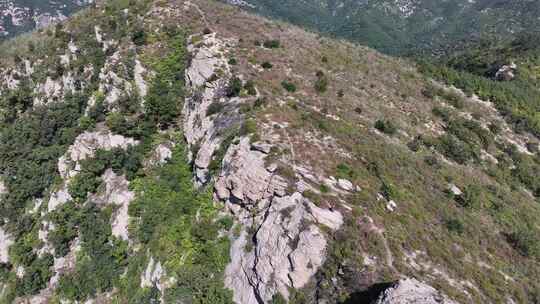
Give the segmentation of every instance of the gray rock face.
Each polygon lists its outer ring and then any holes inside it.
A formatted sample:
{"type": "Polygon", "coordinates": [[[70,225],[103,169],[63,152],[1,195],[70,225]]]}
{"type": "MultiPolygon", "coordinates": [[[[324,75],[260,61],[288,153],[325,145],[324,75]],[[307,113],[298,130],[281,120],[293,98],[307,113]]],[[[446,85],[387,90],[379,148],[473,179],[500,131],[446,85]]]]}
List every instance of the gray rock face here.
{"type": "Polygon", "coordinates": [[[216,193],[244,228],[241,236],[234,240],[231,250],[232,260],[226,270],[226,286],[234,290],[234,300],[238,303],[260,303],[267,302],[278,292],[288,299],[289,288],[301,288],[307,283],[324,261],[327,243],[324,235],[317,225],[324,225],[333,230],[339,229],[343,220],[341,214],[317,207],[298,192],[286,196],[287,181],[264,167],[264,153],[250,148],[249,139],[245,138],[229,150],[224,161],[224,170],[216,182],[216,193]]]}
{"type": "MultiPolygon", "coordinates": [[[[290,288],[302,288],[324,262],[327,243],[324,232],[320,229],[320,225],[326,226],[331,230],[338,230],[344,220],[339,212],[319,208],[297,191],[288,192],[289,182],[279,175],[276,165],[265,166],[265,158],[272,148],[272,143],[264,142],[250,143],[250,138],[244,137],[233,141],[226,152],[222,162],[222,171],[215,178],[215,199],[226,206],[227,210],[234,216],[236,224],[242,227],[240,236],[232,236],[231,261],[226,270],[225,286],[234,291],[234,301],[239,304],[268,303],[277,292],[288,298],[290,288]]],[[[214,34],[204,35],[201,43],[188,46],[193,59],[186,72],[186,82],[190,93],[183,107],[185,138],[194,152],[192,156],[196,173],[196,183],[203,184],[209,181],[208,168],[215,152],[227,135],[227,130],[238,121],[239,115],[234,111],[226,111],[217,115],[206,116],[208,107],[214,102],[219,102],[228,108],[244,101],[240,97],[228,98],[224,92],[225,86],[232,76],[225,56],[234,42],[219,39],[214,34]],[[218,67],[222,72],[217,79],[213,76],[218,67]]]]}
{"type": "Polygon", "coordinates": [[[432,287],[415,279],[407,278],[397,282],[391,287],[384,291],[375,304],[450,304],[459,304],[453,300],[447,299],[449,298],[432,287]]]}
{"type": "Polygon", "coordinates": [[[59,159],[58,166],[59,172],[63,179],[68,179],[77,174],[80,170],[80,161],[92,157],[97,150],[100,149],[110,150],[114,148],[119,148],[126,149],[131,145],[137,145],[138,141],[119,135],[114,134],[107,130],[102,131],[88,132],[88,131],[78,136],[73,144],[68,150],[66,154],[59,159]]]}
{"type": "Polygon", "coordinates": [[[112,230],[112,234],[115,236],[127,241],[129,240],[128,229],[129,218],[128,213],[129,204],[135,199],[135,193],[129,190],[129,183],[124,176],[117,176],[112,169],[107,169],[101,177],[105,184],[105,190],[101,193],[92,197],[92,201],[102,204],[112,204],[117,206],[119,208],[113,213],[112,230]]]}
{"type": "Polygon", "coordinates": [[[225,105],[235,103],[239,98],[228,99],[224,97],[225,88],[231,75],[226,58],[228,50],[226,42],[215,37],[215,34],[204,35],[202,42],[197,45],[189,45],[188,49],[192,55],[191,65],[186,70],[185,74],[187,87],[191,93],[185,101],[183,110],[184,118],[184,134],[189,145],[198,147],[198,151],[193,157],[195,166],[196,182],[203,185],[208,179],[208,168],[214,153],[224,138],[216,132],[226,130],[234,121],[234,117],[228,116],[232,119],[223,119],[214,114],[211,118],[206,115],[209,106],[215,101],[219,101],[225,105]],[[224,75],[221,79],[211,80],[212,76],[217,69],[221,70],[224,75]]]}
{"type": "Polygon", "coordinates": [[[8,263],[9,261],[9,248],[13,242],[12,238],[2,229],[0,227],[0,263],[8,263]]]}

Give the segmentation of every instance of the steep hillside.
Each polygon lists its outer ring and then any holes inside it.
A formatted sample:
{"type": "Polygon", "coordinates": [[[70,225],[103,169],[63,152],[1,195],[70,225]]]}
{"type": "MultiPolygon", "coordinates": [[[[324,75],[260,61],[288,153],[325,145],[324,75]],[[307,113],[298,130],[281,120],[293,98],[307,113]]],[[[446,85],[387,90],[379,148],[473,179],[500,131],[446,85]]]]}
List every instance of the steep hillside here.
{"type": "Polygon", "coordinates": [[[497,104],[447,86],[439,78],[427,79],[413,63],[347,42],[328,39],[287,24],[251,15],[236,7],[209,0],[111,1],[81,12],[67,22],[4,42],[0,48],[0,169],[2,181],[0,211],[0,303],[350,303],[537,303],[540,299],[540,197],[538,135],[530,129],[518,129],[497,104]]]}
{"type": "Polygon", "coordinates": [[[491,36],[507,38],[518,32],[536,31],[539,26],[538,14],[540,13],[540,5],[538,1],[520,0],[484,0],[480,1],[458,0],[454,1],[432,0],[401,0],[353,1],[335,0],[313,1],[309,0],[301,1],[251,0],[242,1],[227,0],[228,2],[267,16],[278,18],[328,34],[358,42],[391,54],[411,54],[419,52],[435,53],[446,52],[455,48],[460,49],[465,45],[482,37],[491,36]]]}
{"type": "Polygon", "coordinates": [[[0,2],[0,40],[13,36],[17,34],[37,28],[44,28],[56,22],[64,20],[74,12],[87,5],[94,2],[94,0],[73,0],[53,1],[49,0],[45,1],[41,0],[4,0],[0,2]]]}

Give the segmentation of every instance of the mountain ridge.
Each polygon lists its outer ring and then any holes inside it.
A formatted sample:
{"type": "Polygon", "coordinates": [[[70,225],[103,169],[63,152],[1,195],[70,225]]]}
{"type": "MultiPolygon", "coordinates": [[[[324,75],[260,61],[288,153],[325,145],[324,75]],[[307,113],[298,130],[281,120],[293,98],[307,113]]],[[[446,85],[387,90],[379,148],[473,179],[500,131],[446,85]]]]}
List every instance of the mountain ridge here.
{"type": "Polygon", "coordinates": [[[417,64],[342,40],[333,40],[285,23],[265,19],[211,0],[189,1],[111,1],[81,12],[65,23],[5,42],[1,59],[0,166],[3,184],[0,237],[11,240],[0,249],[1,302],[12,303],[96,302],[159,303],[353,303],[360,300],[380,304],[419,300],[414,295],[425,295],[424,303],[534,302],[539,294],[538,200],[536,178],[539,151],[534,151],[535,136],[526,131],[518,132],[492,103],[421,74],[417,64]]]}

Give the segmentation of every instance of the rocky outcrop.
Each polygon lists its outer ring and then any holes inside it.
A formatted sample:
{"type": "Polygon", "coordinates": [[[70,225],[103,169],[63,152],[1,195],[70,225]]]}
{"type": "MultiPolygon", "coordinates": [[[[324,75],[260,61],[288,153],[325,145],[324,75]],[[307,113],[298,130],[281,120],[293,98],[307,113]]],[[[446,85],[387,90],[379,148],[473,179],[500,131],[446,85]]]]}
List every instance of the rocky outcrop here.
{"type": "Polygon", "coordinates": [[[147,71],[139,60],[135,60],[134,74],[134,78],[136,86],[138,90],[138,92],[141,97],[145,97],[147,93],[148,89],[148,87],[144,77],[147,72],[147,71]]]}
{"type": "Polygon", "coordinates": [[[114,173],[113,169],[107,169],[102,176],[102,179],[105,185],[105,190],[97,195],[92,195],[91,200],[99,204],[105,205],[106,204],[112,204],[118,207],[117,208],[112,217],[112,234],[115,236],[127,241],[129,240],[128,229],[129,218],[128,211],[129,204],[135,199],[135,193],[129,190],[129,183],[124,176],[120,176],[114,173]]]}
{"type": "Polygon", "coordinates": [[[13,242],[12,238],[2,229],[0,227],[0,263],[8,263],[9,261],[9,248],[13,242]]]}
{"type": "Polygon", "coordinates": [[[516,64],[512,62],[511,64],[507,65],[503,65],[503,66],[499,68],[495,75],[495,79],[501,81],[510,81],[514,79],[515,78],[515,74],[517,70],[517,66],[516,64]]]}
{"type": "Polygon", "coordinates": [[[231,113],[225,116],[217,115],[207,116],[207,110],[212,103],[218,102],[224,105],[229,105],[241,102],[239,98],[226,98],[225,93],[228,80],[231,76],[229,66],[227,62],[228,43],[233,45],[234,41],[227,42],[216,38],[215,34],[204,35],[202,42],[196,45],[189,45],[188,50],[192,55],[191,65],[186,70],[186,83],[191,94],[185,101],[183,110],[184,118],[184,135],[189,145],[197,148],[197,153],[193,155],[195,173],[197,183],[202,184],[208,181],[208,169],[214,153],[219,147],[224,138],[220,132],[225,132],[238,122],[239,117],[231,113]],[[218,69],[224,74],[220,77],[212,79],[218,69]]]}
{"type": "Polygon", "coordinates": [[[458,303],[449,299],[449,298],[432,287],[415,279],[407,278],[398,281],[389,288],[383,292],[376,302],[376,304],[408,304],[412,303],[419,304],[456,304],[458,303]]]}
{"type": "Polygon", "coordinates": [[[68,179],[77,174],[81,170],[80,161],[93,157],[95,152],[99,149],[110,150],[114,148],[119,148],[126,149],[130,146],[139,144],[136,140],[119,135],[114,134],[107,130],[100,130],[102,131],[85,132],[77,137],[74,143],[68,150],[66,154],[59,159],[58,166],[59,172],[63,179],[68,179]]]}
{"type": "MultiPolygon", "coordinates": [[[[165,272],[160,262],[153,259],[153,257],[150,257],[150,261],[147,265],[145,272],[141,276],[141,281],[140,288],[148,288],[152,287],[156,285],[161,287],[160,281],[165,272]]],[[[161,290],[163,288],[158,288],[161,290]]]]}
{"type": "MultiPolygon", "coordinates": [[[[296,191],[294,184],[278,174],[275,165],[266,166],[265,159],[272,147],[271,142],[256,142],[252,144],[249,137],[241,137],[232,142],[226,152],[222,162],[222,171],[215,178],[215,198],[224,204],[242,228],[239,236],[232,236],[231,256],[232,260],[226,269],[225,285],[234,291],[234,302],[243,304],[266,303],[278,292],[288,299],[290,288],[302,288],[324,262],[327,242],[321,225],[331,230],[338,230],[344,220],[339,212],[320,208],[296,191]]],[[[228,80],[232,77],[225,55],[234,42],[220,39],[214,34],[204,35],[201,42],[188,48],[191,53],[191,64],[186,71],[186,82],[190,92],[183,107],[185,137],[193,152],[192,158],[198,184],[209,182],[209,167],[215,153],[232,127],[237,125],[240,115],[234,110],[207,116],[208,107],[215,102],[221,103],[225,109],[245,101],[238,97],[228,98],[225,93],[228,80]],[[220,76],[215,75],[219,67],[220,76]]],[[[346,190],[352,189],[353,185],[344,180],[339,185],[346,190]]]]}
{"type": "Polygon", "coordinates": [[[230,148],[225,158],[221,175],[216,182],[216,196],[223,201],[244,229],[241,235],[233,241],[231,252],[232,261],[226,269],[226,286],[235,291],[234,298],[237,303],[260,303],[267,302],[278,292],[287,298],[290,288],[302,288],[323,263],[327,244],[324,234],[319,228],[320,224],[332,230],[339,229],[343,220],[339,212],[319,208],[299,193],[286,194],[287,180],[265,168],[264,153],[250,147],[249,138],[244,138],[236,145],[230,148]]]}

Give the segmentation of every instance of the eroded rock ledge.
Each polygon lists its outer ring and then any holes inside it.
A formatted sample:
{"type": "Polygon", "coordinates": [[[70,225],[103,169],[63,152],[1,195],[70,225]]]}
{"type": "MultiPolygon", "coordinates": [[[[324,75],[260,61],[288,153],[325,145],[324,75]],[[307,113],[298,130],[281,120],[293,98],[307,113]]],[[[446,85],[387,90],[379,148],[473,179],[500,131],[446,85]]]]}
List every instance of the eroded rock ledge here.
{"type": "MultiPolygon", "coordinates": [[[[224,204],[241,227],[240,235],[232,236],[231,261],[226,270],[225,285],[234,291],[234,300],[238,303],[267,303],[275,293],[280,293],[288,299],[290,288],[301,288],[307,283],[324,261],[327,242],[321,226],[325,226],[331,230],[338,230],[343,222],[342,215],[337,211],[331,211],[317,207],[299,192],[288,187],[288,182],[276,172],[275,166],[266,166],[265,159],[273,143],[252,144],[249,137],[240,137],[230,145],[222,161],[222,171],[215,178],[215,199],[224,204]]],[[[234,46],[234,42],[220,39],[214,34],[204,35],[200,43],[189,46],[192,61],[186,72],[186,81],[190,94],[186,99],[183,111],[185,137],[191,148],[198,185],[209,182],[209,167],[215,153],[220,147],[229,129],[237,124],[241,117],[237,110],[207,116],[208,107],[215,102],[231,108],[245,101],[238,97],[228,98],[225,93],[232,74],[224,55],[234,46]],[[215,76],[219,68],[220,76],[215,76]]]]}

